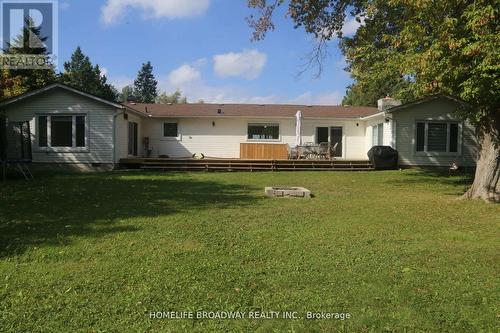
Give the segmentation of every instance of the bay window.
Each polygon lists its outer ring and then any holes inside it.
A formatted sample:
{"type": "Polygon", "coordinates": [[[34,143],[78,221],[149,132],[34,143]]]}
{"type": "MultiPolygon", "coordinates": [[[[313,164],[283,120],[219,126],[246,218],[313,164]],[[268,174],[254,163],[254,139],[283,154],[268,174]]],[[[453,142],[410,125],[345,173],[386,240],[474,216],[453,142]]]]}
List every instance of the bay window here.
{"type": "Polygon", "coordinates": [[[416,152],[426,152],[449,153],[459,153],[459,131],[460,127],[459,123],[453,122],[443,122],[423,121],[416,123],[416,152]]]}
{"type": "Polygon", "coordinates": [[[41,148],[84,148],[87,146],[86,123],[86,115],[42,115],[38,117],[38,146],[41,148]]]}

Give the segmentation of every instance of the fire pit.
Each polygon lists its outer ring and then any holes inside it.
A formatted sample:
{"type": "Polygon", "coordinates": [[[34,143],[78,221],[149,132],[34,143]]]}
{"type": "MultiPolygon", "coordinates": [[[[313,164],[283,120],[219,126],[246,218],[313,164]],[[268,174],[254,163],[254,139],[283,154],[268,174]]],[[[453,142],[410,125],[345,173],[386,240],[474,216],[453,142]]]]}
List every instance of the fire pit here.
{"type": "Polygon", "coordinates": [[[307,189],[302,187],[267,187],[266,186],[265,191],[266,196],[271,197],[288,197],[307,198],[311,198],[311,194],[310,190],[307,189]]]}

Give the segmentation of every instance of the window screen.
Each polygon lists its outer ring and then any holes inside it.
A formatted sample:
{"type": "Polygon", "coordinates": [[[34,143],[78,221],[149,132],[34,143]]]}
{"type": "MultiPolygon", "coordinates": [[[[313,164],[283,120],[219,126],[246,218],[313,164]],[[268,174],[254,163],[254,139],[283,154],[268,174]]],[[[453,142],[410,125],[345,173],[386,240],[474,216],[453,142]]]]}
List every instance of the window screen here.
{"type": "Polygon", "coordinates": [[[428,123],[428,147],[427,151],[434,152],[446,152],[447,148],[447,123],[428,123]]]}

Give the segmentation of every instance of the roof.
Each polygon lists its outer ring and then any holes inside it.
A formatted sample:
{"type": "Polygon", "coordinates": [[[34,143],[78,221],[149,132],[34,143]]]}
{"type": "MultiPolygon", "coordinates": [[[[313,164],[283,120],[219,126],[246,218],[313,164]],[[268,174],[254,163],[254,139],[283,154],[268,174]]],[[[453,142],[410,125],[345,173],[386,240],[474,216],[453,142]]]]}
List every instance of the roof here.
{"type": "Polygon", "coordinates": [[[437,95],[432,95],[424,97],[415,101],[403,104],[399,106],[392,107],[386,111],[390,113],[411,107],[417,105],[433,101],[441,99],[445,99],[464,106],[468,106],[468,103],[457,97],[449,95],[443,94],[435,94],[437,95]]]}
{"type": "Polygon", "coordinates": [[[60,83],[55,83],[46,86],[42,88],[28,92],[18,96],[8,99],[0,103],[0,107],[2,107],[19,102],[26,99],[40,94],[54,89],[62,89],[94,100],[100,103],[106,104],[116,108],[123,109],[124,107],[122,104],[116,103],[88,93],[82,91],[64,84],[60,83]]]}
{"type": "Polygon", "coordinates": [[[288,118],[295,117],[297,111],[301,110],[304,118],[329,118],[354,119],[361,118],[379,113],[379,110],[375,107],[359,107],[337,106],[317,106],[273,104],[209,104],[205,103],[191,104],[146,104],[129,102],[125,104],[128,108],[141,113],[150,117],[190,117],[195,118],[208,117],[212,118],[217,117],[241,117],[288,118]]]}

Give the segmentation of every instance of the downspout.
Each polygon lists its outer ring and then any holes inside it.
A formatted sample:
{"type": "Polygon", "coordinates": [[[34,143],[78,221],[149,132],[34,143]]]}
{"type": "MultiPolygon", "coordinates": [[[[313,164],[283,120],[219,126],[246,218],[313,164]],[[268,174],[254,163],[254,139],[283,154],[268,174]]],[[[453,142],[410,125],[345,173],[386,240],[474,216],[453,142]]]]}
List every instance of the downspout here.
{"type": "Polygon", "coordinates": [[[114,169],[116,166],[116,144],[116,120],[118,116],[123,114],[126,112],[124,111],[118,111],[113,117],[113,161],[114,169]]]}

